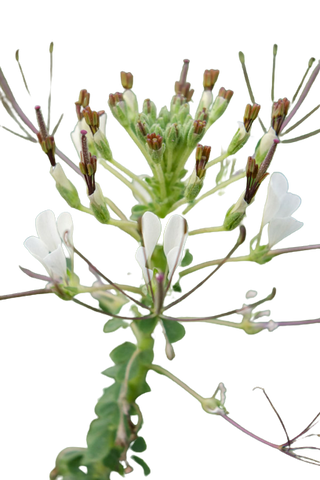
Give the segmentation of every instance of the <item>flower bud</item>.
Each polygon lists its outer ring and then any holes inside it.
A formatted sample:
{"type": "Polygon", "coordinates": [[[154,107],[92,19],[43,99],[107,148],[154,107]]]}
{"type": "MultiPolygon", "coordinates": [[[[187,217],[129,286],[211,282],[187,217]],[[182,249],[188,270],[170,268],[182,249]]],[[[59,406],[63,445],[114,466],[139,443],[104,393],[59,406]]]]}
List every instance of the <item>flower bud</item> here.
{"type": "Polygon", "coordinates": [[[114,116],[124,128],[127,128],[129,125],[127,110],[127,107],[125,102],[123,98],[123,94],[119,92],[114,93],[116,94],[110,94],[108,103],[112,113],[114,116]]]}
{"type": "Polygon", "coordinates": [[[132,91],[132,90],[127,89],[123,94],[123,99],[126,105],[128,116],[130,122],[135,122],[136,118],[138,115],[138,104],[136,96],[132,91]]]}
{"type": "Polygon", "coordinates": [[[203,77],[203,86],[205,91],[212,91],[213,88],[218,78],[219,74],[219,70],[216,70],[212,69],[210,70],[205,70],[203,77]]]}
{"type": "Polygon", "coordinates": [[[170,113],[165,105],[164,107],[162,107],[159,113],[158,120],[158,121],[162,127],[163,128],[169,123],[170,119],[170,113]]]}
{"type": "Polygon", "coordinates": [[[212,125],[219,118],[220,118],[226,109],[233,95],[233,91],[229,90],[226,90],[222,87],[219,91],[218,95],[214,101],[209,115],[208,123],[208,127],[212,125]]]}
{"type": "Polygon", "coordinates": [[[193,149],[198,143],[202,138],[204,136],[206,129],[206,123],[205,121],[195,120],[192,125],[188,133],[187,140],[187,146],[193,149]]]}
{"type": "Polygon", "coordinates": [[[151,133],[146,136],[146,140],[148,147],[149,153],[152,159],[156,164],[160,163],[163,157],[163,154],[165,150],[165,145],[163,142],[163,138],[155,133],[151,133]]]}
{"type": "Polygon", "coordinates": [[[123,87],[123,88],[127,90],[132,88],[133,84],[133,74],[132,76],[131,72],[127,72],[121,71],[120,75],[121,77],[121,83],[123,87]]]}
{"type": "Polygon", "coordinates": [[[255,151],[254,157],[256,162],[259,167],[265,158],[268,152],[273,145],[274,144],[274,140],[278,140],[278,138],[275,131],[271,126],[269,130],[266,134],[265,133],[262,137],[258,142],[256,146],[255,151]]]}
{"type": "Polygon", "coordinates": [[[177,123],[172,123],[174,124],[168,124],[167,127],[165,134],[165,140],[166,146],[168,150],[172,150],[176,147],[179,142],[180,138],[180,134],[177,123]]]}
{"type": "Polygon", "coordinates": [[[154,123],[156,120],[157,115],[156,108],[155,104],[150,99],[146,99],[143,104],[143,112],[151,121],[151,123],[154,123]]]}
{"type": "Polygon", "coordinates": [[[196,173],[196,167],[195,167],[189,179],[184,193],[184,197],[189,201],[191,201],[195,199],[200,192],[203,186],[203,178],[199,178],[196,173]]]}
{"type": "Polygon", "coordinates": [[[233,155],[241,149],[245,144],[248,140],[250,136],[250,132],[247,132],[246,128],[242,122],[237,122],[239,123],[239,127],[237,131],[233,137],[228,147],[227,151],[228,155],[233,155]]]}
{"type": "Polygon", "coordinates": [[[223,222],[222,222],[224,230],[229,233],[234,233],[237,227],[247,219],[246,213],[248,209],[248,204],[244,199],[246,191],[244,191],[240,196],[237,201],[232,202],[228,205],[223,214],[223,222]]]}
{"type": "Polygon", "coordinates": [[[92,194],[88,196],[90,203],[91,209],[93,213],[96,218],[100,223],[106,224],[108,223],[110,219],[110,215],[100,186],[98,183],[95,183],[95,190],[92,194]]]}
{"type": "Polygon", "coordinates": [[[77,191],[74,185],[69,181],[64,172],[62,166],[57,162],[56,165],[51,167],[50,172],[56,183],[56,187],[60,194],[72,208],[79,208],[80,204],[80,199],[77,191]]]}
{"type": "Polygon", "coordinates": [[[101,157],[106,160],[110,160],[114,157],[112,157],[112,153],[107,139],[100,129],[94,134],[93,138],[94,142],[98,155],[98,157],[101,157]]]}

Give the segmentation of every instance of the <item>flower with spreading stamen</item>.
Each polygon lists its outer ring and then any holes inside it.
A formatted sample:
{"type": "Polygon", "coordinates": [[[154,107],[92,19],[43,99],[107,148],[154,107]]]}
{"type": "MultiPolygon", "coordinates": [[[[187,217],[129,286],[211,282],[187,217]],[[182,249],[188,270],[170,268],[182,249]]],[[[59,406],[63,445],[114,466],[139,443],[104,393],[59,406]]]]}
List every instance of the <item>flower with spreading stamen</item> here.
{"type": "Polygon", "coordinates": [[[282,173],[276,172],[271,175],[268,190],[267,199],[265,204],[261,228],[268,224],[268,244],[270,248],[302,227],[304,224],[291,216],[299,207],[301,203],[301,198],[297,195],[288,192],[288,182],[285,176],[282,173]]]}
{"type": "Polygon", "coordinates": [[[81,131],[86,129],[87,133],[87,138],[89,149],[95,153],[96,153],[95,138],[100,138],[102,133],[105,139],[106,127],[107,116],[104,112],[99,118],[99,128],[97,132],[93,135],[91,131],[86,122],[85,118],[83,118],[76,123],[75,129],[71,133],[71,138],[74,145],[80,158],[80,153],[82,149],[82,145],[81,138],[82,138],[81,131]]]}
{"type": "MultiPolygon", "coordinates": [[[[165,229],[163,247],[164,252],[167,259],[168,273],[168,281],[170,282],[175,271],[181,260],[185,243],[188,235],[188,229],[186,220],[181,215],[173,215],[168,222],[165,229]]],[[[159,218],[154,214],[150,212],[145,212],[141,219],[141,229],[144,246],[140,246],[136,253],[136,259],[141,267],[144,279],[147,285],[152,280],[153,272],[149,267],[151,258],[161,234],[161,223],[159,218]]]]}
{"type": "Polygon", "coordinates": [[[55,283],[68,282],[67,269],[67,259],[62,247],[62,240],[65,245],[70,255],[70,266],[69,270],[73,271],[73,250],[72,246],[73,224],[72,219],[70,214],[65,212],[60,215],[56,221],[54,213],[50,210],[46,210],[38,215],[35,220],[38,237],[32,236],[27,238],[24,244],[27,249],[36,259],[40,261],[47,271],[50,277],[55,283]]]}

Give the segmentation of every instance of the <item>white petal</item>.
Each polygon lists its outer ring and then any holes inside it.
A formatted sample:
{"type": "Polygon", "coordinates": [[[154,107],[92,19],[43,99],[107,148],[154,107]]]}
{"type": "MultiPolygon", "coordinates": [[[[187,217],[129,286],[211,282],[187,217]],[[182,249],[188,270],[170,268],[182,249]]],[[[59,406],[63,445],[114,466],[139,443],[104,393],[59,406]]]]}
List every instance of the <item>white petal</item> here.
{"type": "Polygon", "coordinates": [[[269,223],[268,232],[269,244],[270,248],[280,241],[286,237],[290,235],[302,227],[304,224],[291,217],[286,218],[274,219],[269,223]]]}
{"type": "Polygon", "coordinates": [[[42,262],[45,257],[49,254],[49,250],[42,240],[37,237],[33,236],[29,237],[25,240],[24,245],[31,254],[38,260],[42,262]]]}
{"type": "Polygon", "coordinates": [[[86,130],[86,131],[90,130],[89,126],[86,123],[84,117],[82,120],[78,121],[73,132],[71,134],[71,138],[80,158],[80,151],[82,150],[81,135],[81,130],[86,130]]]}
{"type": "Polygon", "coordinates": [[[55,280],[59,280],[61,278],[66,280],[66,259],[61,245],[59,245],[57,249],[52,252],[43,259],[43,263],[49,274],[51,278],[55,280]]]}
{"type": "Polygon", "coordinates": [[[153,276],[153,271],[150,269],[146,268],[146,251],[144,247],[140,246],[137,250],[136,255],[135,257],[141,268],[144,280],[147,285],[151,280],[153,276]]]}
{"type": "Polygon", "coordinates": [[[161,234],[161,223],[159,219],[156,215],[151,212],[145,212],[141,219],[141,223],[142,235],[145,249],[146,253],[147,261],[151,258],[152,254],[161,234]]]}
{"type": "MultiPolygon", "coordinates": [[[[181,259],[182,258],[178,258],[180,250],[180,247],[177,246],[170,250],[167,255],[167,262],[169,271],[168,274],[168,279],[170,280],[177,266],[179,265],[181,259]]],[[[181,257],[181,253],[180,256],[181,257]]]]}
{"type": "Polygon", "coordinates": [[[106,134],[106,130],[107,114],[105,113],[100,116],[99,117],[99,129],[104,135],[106,134]]]}
{"type": "Polygon", "coordinates": [[[291,193],[287,193],[281,198],[280,202],[280,206],[276,215],[276,218],[281,218],[290,217],[299,207],[301,203],[301,198],[297,195],[291,193]]]}
{"type": "Polygon", "coordinates": [[[60,214],[57,220],[57,229],[62,240],[65,244],[69,244],[73,245],[73,223],[71,214],[67,212],[63,212],[65,213],[60,214]],[[67,242],[64,240],[66,239],[65,235],[67,235],[67,242]]]}
{"type": "Polygon", "coordinates": [[[270,222],[271,219],[275,217],[279,209],[282,196],[287,193],[288,189],[288,182],[285,176],[278,172],[276,172],[271,175],[268,187],[267,198],[264,209],[262,224],[263,226],[270,222]]]}
{"type": "Polygon", "coordinates": [[[64,171],[62,167],[59,163],[56,163],[56,165],[50,168],[50,173],[56,182],[57,186],[61,186],[67,190],[70,190],[70,182],[66,176],[64,171]]]}
{"type": "Polygon", "coordinates": [[[38,215],[35,222],[36,224],[36,229],[39,237],[46,245],[49,251],[56,250],[59,245],[61,245],[61,241],[57,230],[56,221],[54,213],[50,210],[46,210],[38,215]]]}
{"type": "Polygon", "coordinates": [[[187,236],[187,225],[186,221],[182,216],[178,215],[173,215],[169,220],[166,226],[164,234],[164,242],[163,244],[165,255],[168,256],[168,253],[175,247],[181,247],[181,255],[182,253],[184,244],[186,240],[187,236]]]}

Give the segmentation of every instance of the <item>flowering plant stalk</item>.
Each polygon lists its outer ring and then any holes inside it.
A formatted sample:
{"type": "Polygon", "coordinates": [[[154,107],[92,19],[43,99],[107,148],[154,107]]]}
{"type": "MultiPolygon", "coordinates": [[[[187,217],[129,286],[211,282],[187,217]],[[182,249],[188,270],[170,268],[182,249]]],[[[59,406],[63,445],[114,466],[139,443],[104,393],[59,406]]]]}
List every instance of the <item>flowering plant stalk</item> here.
{"type": "MultiPolygon", "coordinates": [[[[319,244],[285,248],[273,248],[282,240],[302,227],[303,223],[293,217],[301,202],[300,196],[290,192],[285,174],[275,171],[270,175],[279,143],[296,142],[320,133],[320,129],[290,139],[282,138],[297,127],[317,110],[319,105],[291,126],[292,119],[304,101],[320,71],[320,61],[304,83],[315,60],[310,58],[307,71],[291,102],[286,97],[275,101],[274,86],[277,45],[273,48],[272,92],[272,109],[270,125],[265,126],[260,116],[265,109],[255,102],[242,51],[239,56],[252,104],[244,105],[244,116],[226,149],[215,159],[210,159],[212,147],[203,144],[204,135],[226,111],[234,92],[221,87],[214,92],[220,70],[205,70],[203,77],[203,93],[193,114],[190,105],[194,91],[187,79],[189,60],[184,60],[180,78],[175,83],[169,109],[166,105],[159,110],[151,99],[144,100],[141,111],[133,89],[133,74],[121,71],[122,92],[110,93],[108,104],[113,116],[135,143],[135,154],[144,156],[148,173],[133,172],[123,163],[114,159],[106,127],[107,116],[104,110],[91,110],[89,91],[82,89],[75,104],[77,124],[70,135],[79,160],[73,162],[56,145],[55,136],[62,119],[50,130],[51,92],[49,96],[47,122],[38,104],[30,118],[23,112],[0,69],[0,96],[3,107],[21,129],[21,133],[4,128],[19,137],[40,145],[49,162],[49,171],[58,192],[70,207],[92,216],[101,224],[101,229],[116,227],[137,241],[135,257],[140,268],[142,281],[139,285],[118,284],[92,262],[87,253],[78,249],[72,218],[69,212],[61,213],[57,219],[51,210],[42,211],[36,218],[36,236],[29,236],[23,244],[42,265],[46,272],[35,273],[24,267],[19,267],[27,275],[45,282],[45,287],[25,292],[2,294],[0,300],[43,294],[54,294],[61,299],[107,317],[103,332],[108,333],[121,329],[132,332],[133,342],[127,340],[109,353],[113,364],[102,373],[113,380],[113,384],[105,389],[95,408],[96,417],[89,427],[86,448],[67,448],[61,451],[50,474],[50,480],[107,480],[114,471],[124,476],[132,471],[134,461],[147,475],[151,472],[144,459],[135,454],[146,451],[146,441],[141,435],[143,416],[138,404],[138,397],[150,391],[147,379],[148,372],[153,371],[168,378],[196,399],[206,413],[219,416],[244,433],[272,448],[303,461],[320,466],[313,454],[319,447],[310,446],[311,456],[295,444],[311,430],[320,414],[315,411],[311,423],[297,436],[290,438],[279,414],[265,391],[266,398],[278,417],[286,435],[286,442],[279,445],[259,437],[231,418],[226,405],[226,387],[221,381],[210,397],[205,398],[169,371],[154,362],[154,331],[159,325],[165,340],[165,355],[170,361],[175,358],[174,343],[182,340],[185,334],[184,322],[205,322],[243,330],[246,334],[256,334],[264,330],[271,332],[282,327],[320,323],[320,318],[291,321],[260,320],[270,316],[270,310],[256,311],[257,307],[273,299],[277,291],[270,286],[270,295],[254,300],[258,292],[249,290],[244,305],[234,305],[226,312],[208,312],[207,316],[171,316],[170,310],[190,296],[196,297],[201,286],[229,262],[255,262],[262,265],[281,255],[320,248],[319,244]],[[232,198],[230,208],[221,216],[221,225],[192,229],[187,216],[189,211],[211,201],[235,182],[243,182],[243,191],[239,198],[232,198]],[[188,236],[231,231],[233,246],[226,249],[224,257],[197,263],[197,253],[191,254],[186,245],[188,236]],[[129,212],[124,213],[113,200],[105,196],[99,175],[100,168],[105,169],[131,191],[133,200],[129,212]],[[236,256],[237,249],[246,242],[246,219],[263,181],[269,182],[265,204],[255,236],[248,243],[248,255],[236,256]],[[254,122],[260,123],[263,133],[251,155],[241,158],[254,122]],[[76,272],[77,260],[84,261],[94,278],[91,286],[83,285],[76,272]],[[185,292],[183,277],[206,268],[202,280],[185,292]],[[82,204],[79,193],[69,177],[70,173],[83,178],[87,197],[86,205],[82,204]],[[214,183],[209,177],[212,166],[219,168],[214,183]],[[91,293],[92,303],[86,303],[80,295],[91,293]],[[194,158],[191,170],[186,165],[189,157],[194,158]],[[267,227],[267,243],[263,243],[263,230],[267,227]],[[161,242],[162,219],[167,219],[161,242]],[[239,160],[231,159],[237,153],[239,160]],[[233,321],[236,314],[241,320],[233,321]],[[129,313],[122,312],[129,306],[129,313]]],[[[49,48],[52,74],[53,43],[49,48]]],[[[24,84],[28,87],[19,62],[24,84]]]]}

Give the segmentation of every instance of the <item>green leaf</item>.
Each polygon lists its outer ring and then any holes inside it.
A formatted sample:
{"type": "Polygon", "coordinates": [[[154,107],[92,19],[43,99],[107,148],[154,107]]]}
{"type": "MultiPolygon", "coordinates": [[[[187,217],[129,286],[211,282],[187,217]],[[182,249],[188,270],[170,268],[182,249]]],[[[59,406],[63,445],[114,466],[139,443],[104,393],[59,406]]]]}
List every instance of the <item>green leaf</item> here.
{"type": "Polygon", "coordinates": [[[124,469],[122,465],[119,461],[119,457],[121,456],[122,450],[121,448],[114,447],[111,451],[108,456],[104,459],[103,464],[108,467],[113,471],[119,472],[118,473],[122,476],[124,476],[124,469]]]}
{"type": "Polygon", "coordinates": [[[136,320],[136,322],[138,326],[140,331],[145,334],[151,334],[153,331],[158,321],[158,318],[156,317],[154,318],[144,319],[140,320],[136,320]]]}
{"type": "Polygon", "coordinates": [[[149,210],[149,207],[147,206],[138,204],[138,205],[133,206],[131,210],[132,212],[130,219],[135,221],[139,219],[145,212],[149,210]]]}
{"type": "Polygon", "coordinates": [[[145,441],[143,437],[137,437],[137,438],[131,446],[131,449],[135,452],[142,452],[146,450],[147,446],[145,441]]]}
{"type": "Polygon", "coordinates": [[[110,382],[106,385],[101,385],[100,388],[98,395],[95,398],[93,404],[94,406],[103,403],[103,404],[116,402],[118,401],[121,385],[117,383],[111,382],[110,382]]]}
{"type": "Polygon", "coordinates": [[[154,471],[148,460],[144,457],[133,454],[130,454],[130,461],[135,467],[139,467],[140,469],[142,479],[143,478],[151,478],[154,472],[154,471]]]}
{"type": "Polygon", "coordinates": [[[136,349],[137,347],[133,343],[129,342],[125,342],[119,346],[114,349],[110,354],[110,358],[112,359],[115,364],[126,362],[128,362],[131,357],[136,349]]]}
{"type": "Polygon", "coordinates": [[[129,327],[130,319],[126,320],[122,320],[119,318],[107,318],[106,320],[102,322],[101,327],[103,334],[113,335],[121,331],[124,332],[128,331],[129,327]]]}
{"type": "Polygon", "coordinates": [[[180,284],[180,279],[175,283],[177,284],[174,284],[172,288],[173,288],[173,291],[181,293],[182,291],[180,284]]]}
{"type": "Polygon", "coordinates": [[[112,363],[114,364],[110,365],[106,365],[99,370],[99,377],[103,378],[106,380],[115,380],[118,374],[119,370],[119,367],[120,369],[122,365],[112,363]]]}
{"type": "Polygon", "coordinates": [[[193,256],[190,252],[188,248],[185,253],[184,257],[181,262],[181,266],[184,267],[185,267],[191,264],[193,260],[193,256]]]}
{"type": "Polygon", "coordinates": [[[105,417],[96,419],[91,423],[89,431],[87,435],[87,442],[88,448],[84,458],[86,464],[103,460],[110,452],[114,445],[116,437],[117,428],[119,421],[119,408],[117,404],[110,404],[108,411],[108,415],[105,417]]]}
{"type": "Polygon", "coordinates": [[[177,321],[165,320],[161,320],[163,321],[163,325],[170,343],[174,343],[180,340],[184,337],[185,333],[185,328],[177,321]]]}
{"type": "Polygon", "coordinates": [[[68,469],[72,475],[75,475],[75,479],[76,478],[80,480],[84,479],[88,479],[92,477],[93,467],[92,465],[82,465],[81,462],[83,456],[82,453],[73,452],[69,452],[74,454],[74,455],[66,457],[65,458],[68,468],[68,469]]]}

